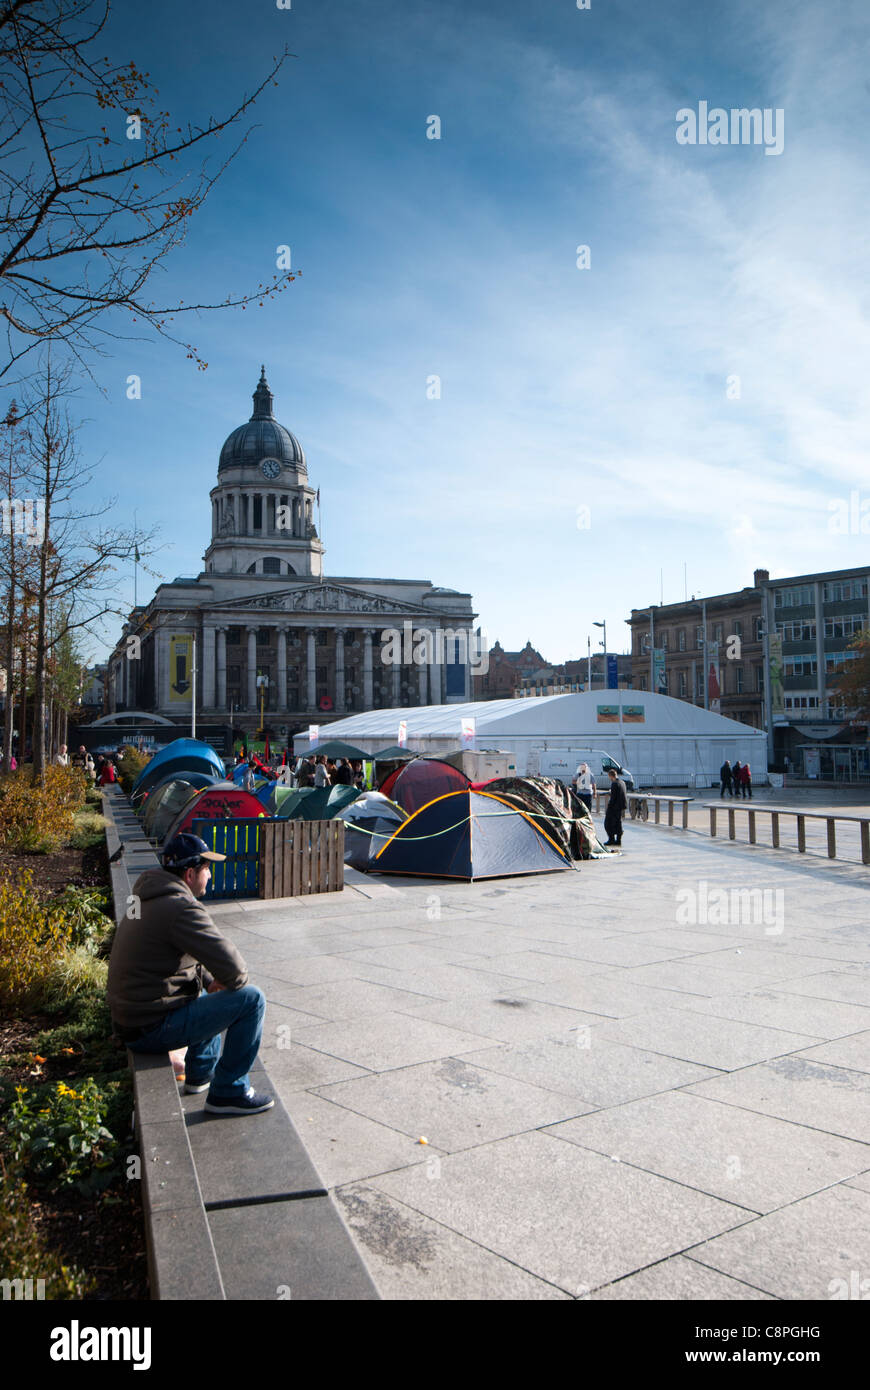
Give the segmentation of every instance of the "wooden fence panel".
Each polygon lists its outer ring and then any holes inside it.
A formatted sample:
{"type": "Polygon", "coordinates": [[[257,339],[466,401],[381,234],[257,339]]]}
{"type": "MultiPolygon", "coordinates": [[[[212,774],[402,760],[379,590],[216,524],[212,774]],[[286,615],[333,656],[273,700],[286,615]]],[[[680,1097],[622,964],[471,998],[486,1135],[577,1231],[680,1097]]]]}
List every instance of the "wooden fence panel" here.
{"type": "Polygon", "coordinates": [[[344,824],[339,820],[311,821],[277,818],[265,823],[260,838],[260,897],[300,896],[324,892],[342,891],[344,884],[344,824]]]}

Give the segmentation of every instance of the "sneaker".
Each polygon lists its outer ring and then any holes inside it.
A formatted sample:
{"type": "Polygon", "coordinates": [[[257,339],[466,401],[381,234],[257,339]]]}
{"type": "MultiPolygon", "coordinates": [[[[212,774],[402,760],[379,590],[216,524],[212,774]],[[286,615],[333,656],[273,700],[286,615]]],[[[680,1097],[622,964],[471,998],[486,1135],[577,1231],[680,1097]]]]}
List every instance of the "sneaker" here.
{"type": "Polygon", "coordinates": [[[241,1096],[207,1099],[204,1109],[212,1113],[227,1115],[243,1115],[261,1112],[273,1107],[275,1102],[273,1097],[263,1093],[256,1093],[251,1086],[245,1095],[241,1096]]]}
{"type": "Polygon", "coordinates": [[[199,1094],[208,1090],[211,1084],[210,1078],[198,1083],[189,1081],[185,1081],[184,1086],[184,1094],[199,1094]]]}

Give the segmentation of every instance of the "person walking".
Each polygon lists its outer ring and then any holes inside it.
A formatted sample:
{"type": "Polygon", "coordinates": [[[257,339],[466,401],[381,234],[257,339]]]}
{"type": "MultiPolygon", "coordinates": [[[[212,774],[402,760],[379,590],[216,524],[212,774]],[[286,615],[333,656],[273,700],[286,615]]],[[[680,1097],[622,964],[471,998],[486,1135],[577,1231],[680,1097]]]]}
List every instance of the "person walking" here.
{"type": "Polygon", "coordinates": [[[243,789],[249,793],[253,793],[256,787],[255,764],[253,757],[248,762],[243,778],[243,789]]]}
{"type": "Polygon", "coordinates": [[[732,786],[731,791],[732,797],[740,798],[741,766],[739,760],[736,760],[732,769],[732,786]]]}
{"type": "Polygon", "coordinates": [[[604,820],[604,827],[608,837],[604,844],[608,847],[621,847],[622,829],[622,820],[627,808],[627,796],[624,782],[618,776],[616,768],[610,767],[608,773],[610,780],[610,789],[609,798],[604,820]]]}
{"type": "Polygon", "coordinates": [[[732,794],[732,770],[730,762],[727,758],[720,769],[720,799],[723,799],[726,793],[732,794]]]}
{"type": "Polygon", "coordinates": [[[587,763],[583,761],[578,767],[573,780],[574,787],[577,797],[584,802],[591,815],[592,797],[596,790],[595,783],[587,763]]]}
{"type": "Polygon", "coordinates": [[[315,757],[314,780],[314,787],[321,788],[331,785],[328,773],[327,763],[324,755],[318,755],[315,757]]]}
{"type": "Polygon", "coordinates": [[[227,857],[209,850],[203,839],[185,832],[175,837],[162,852],[162,868],[146,870],[133,884],[134,917],[129,914],[119,923],[110,955],[107,990],[109,1007],[116,1035],[134,1052],[171,1054],[186,1047],[184,1092],[190,1094],[208,1092],[204,1108],[212,1114],[227,1116],[259,1113],[274,1106],[273,1096],[255,1092],[247,1075],[258,1054],[266,1005],[264,993],[249,984],[247,968],[237,948],[224,937],[199,901],[205,894],[211,872],[210,863],[227,857]]]}
{"type": "Polygon", "coordinates": [[[740,785],[743,799],[752,799],[752,785],[751,770],[748,763],[744,763],[741,767],[740,778],[740,785]]]}

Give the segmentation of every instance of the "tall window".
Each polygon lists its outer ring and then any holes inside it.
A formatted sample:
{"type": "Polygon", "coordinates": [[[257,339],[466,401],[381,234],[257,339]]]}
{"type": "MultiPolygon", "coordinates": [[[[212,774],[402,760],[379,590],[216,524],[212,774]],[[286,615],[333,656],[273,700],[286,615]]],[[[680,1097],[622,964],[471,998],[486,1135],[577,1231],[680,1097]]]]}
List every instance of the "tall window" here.
{"type": "Polygon", "coordinates": [[[679,672],[679,698],[686,698],[687,694],[687,672],[683,670],[679,672]]]}
{"type": "Polygon", "coordinates": [[[681,652],[686,650],[686,634],[685,629],[680,629],[678,633],[678,648],[681,652]]]}

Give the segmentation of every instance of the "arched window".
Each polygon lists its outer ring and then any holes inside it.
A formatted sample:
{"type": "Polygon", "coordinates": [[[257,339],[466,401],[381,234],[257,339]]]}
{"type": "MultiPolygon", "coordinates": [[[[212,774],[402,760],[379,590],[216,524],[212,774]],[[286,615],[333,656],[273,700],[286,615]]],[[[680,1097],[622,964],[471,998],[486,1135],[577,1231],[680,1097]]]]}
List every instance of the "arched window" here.
{"type": "Polygon", "coordinates": [[[266,556],[262,562],[262,572],[265,574],[281,574],[281,562],[279,558],[271,556],[266,556]]]}

